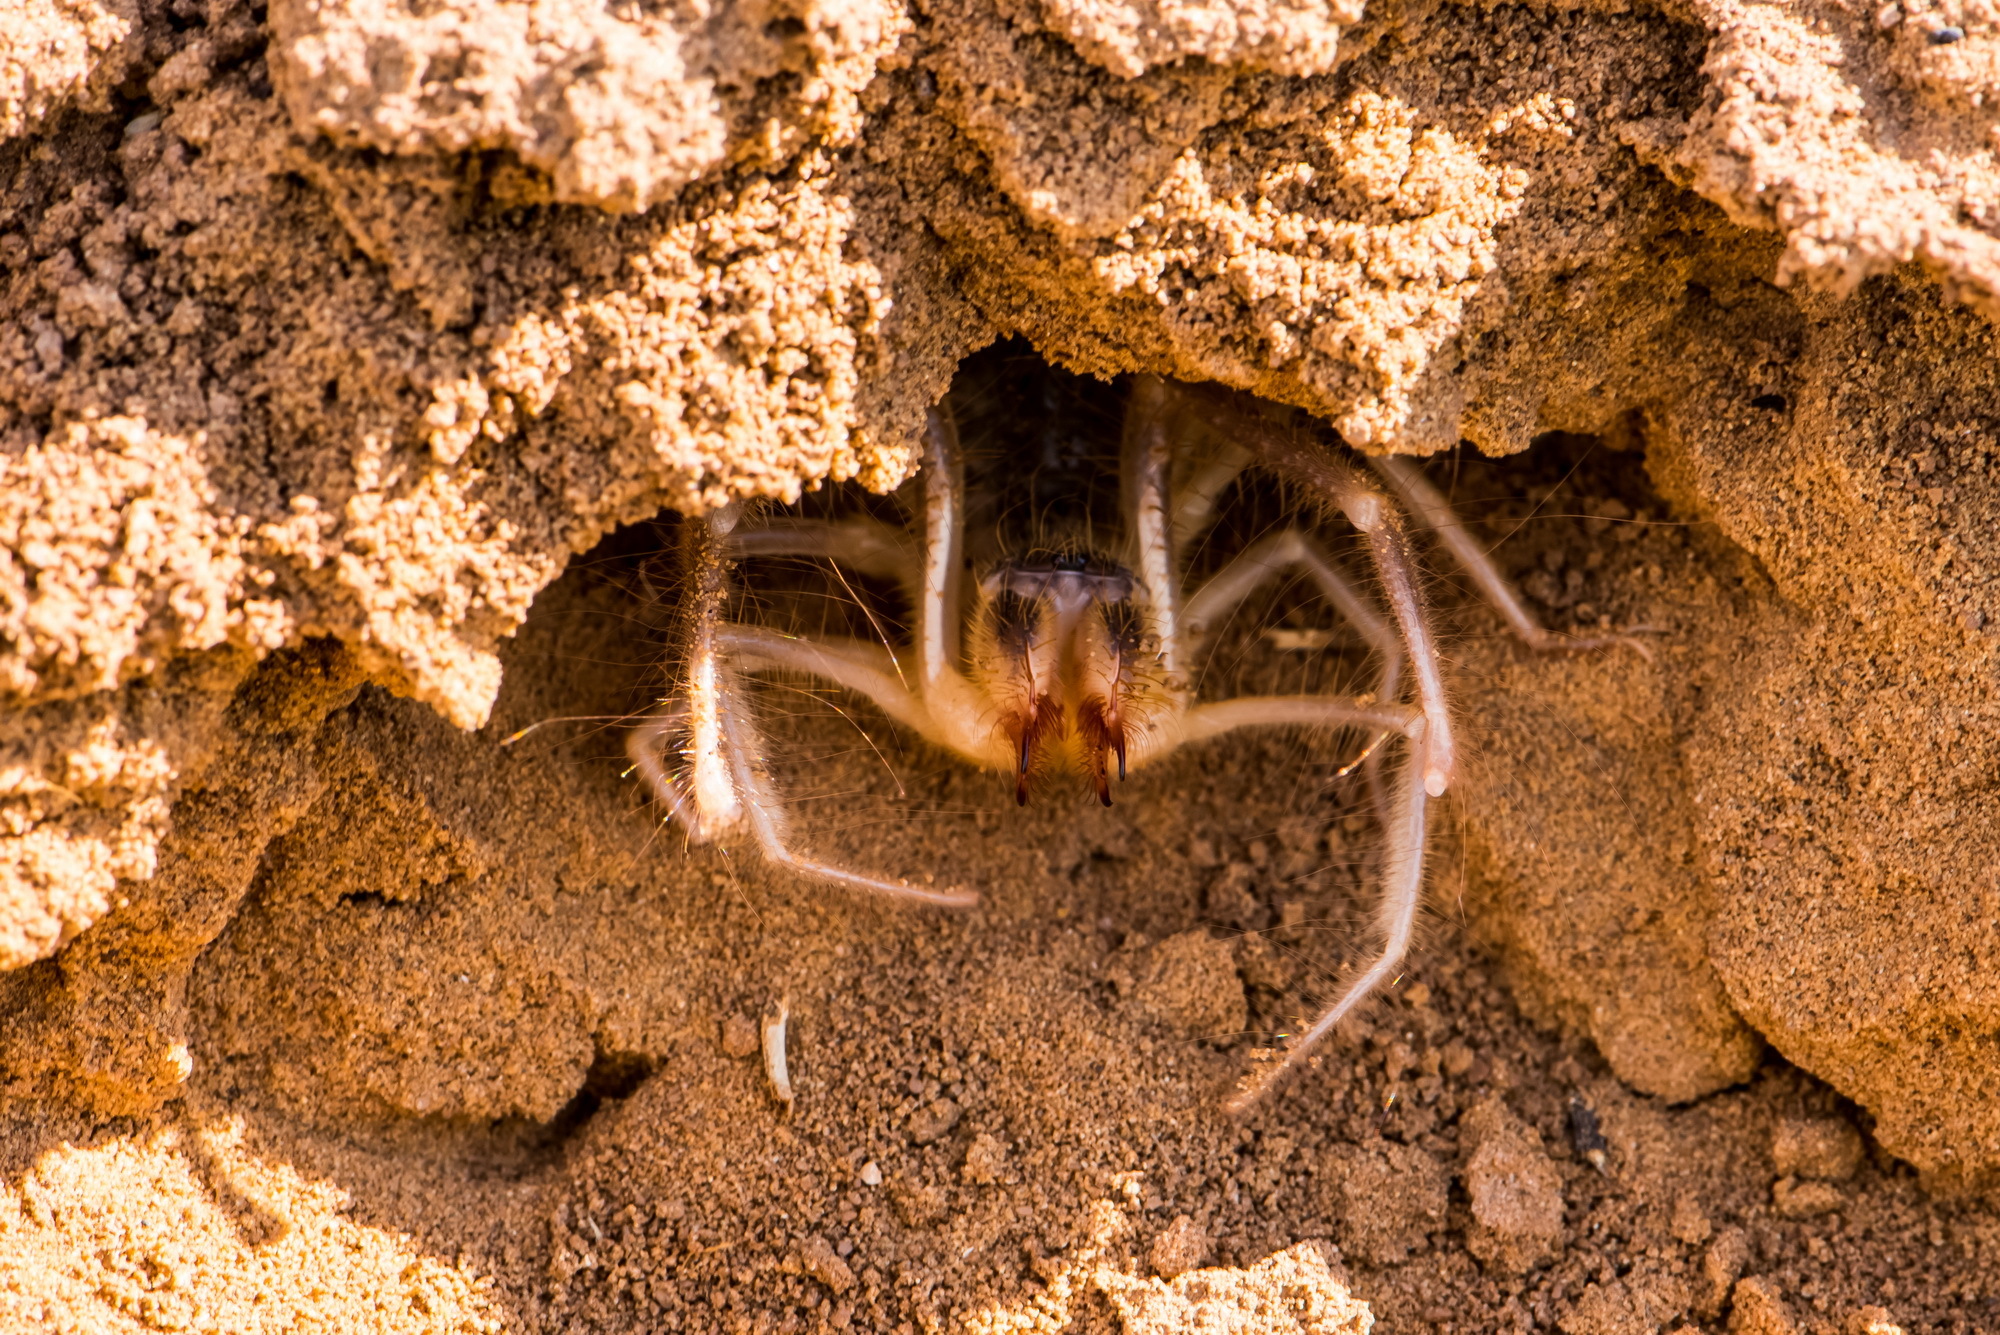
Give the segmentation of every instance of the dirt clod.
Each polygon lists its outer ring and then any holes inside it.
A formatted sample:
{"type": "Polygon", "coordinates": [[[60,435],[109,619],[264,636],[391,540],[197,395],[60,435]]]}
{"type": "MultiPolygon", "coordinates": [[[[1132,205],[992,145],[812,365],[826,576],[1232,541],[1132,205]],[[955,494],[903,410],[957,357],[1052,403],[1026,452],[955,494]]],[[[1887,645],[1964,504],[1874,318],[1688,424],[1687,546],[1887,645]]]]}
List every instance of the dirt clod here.
{"type": "Polygon", "coordinates": [[[1750,1239],[1743,1229],[1731,1227],[1719,1232],[1704,1250],[1701,1265],[1701,1285],[1696,1304],[1697,1313],[1706,1320],[1713,1320],[1722,1313],[1750,1257],[1750,1239]]]}
{"type": "Polygon", "coordinates": [[[1155,1237],[1148,1253],[1148,1260],[1154,1275],[1171,1280],[1199,1267],[1210,1258],[1211,1243],[1204,1229],[1190,1216],[1182,1215],[1177,1217],[1155,1237]]]}
{"type": "Polygon", "coordinates": [[[757,1023],[748,1016],[741,1013],[733,1013],[722,1021],[720,1041],[723,1051],[732,1058],[741,1059],[755,1055],[760,1050],[761,1040],[757,1023]]]}
{"type": "Polygon", "coordinates": [[[1848,1121],[1837,1118],[1792,1118],[1781,1119],[1773,1130],[1771,1151],[1776,1170],[1782,1176],[1793,1176],[1829,1182],[1846,1182],[1860,1170],[1864,1152],[1861,1136],[1848,1121]]]}
{"type": "Polygon", "coordinates": [[[1109,1270],[1100,1272],[1096,1281],[1115,1306],[1125,1335],[1175,1335],[1190,1331],[1228,1331],[1251,1335],[1366,1335],[1374,1323],[1367,1305],[1354,1299],[1333,1275],[1319,1246],[1307,1241],[1241,1269],[1192,1270],[1172,1279],[1138,1280],[1109,1270]]]}
{"type": "Polygon", "coordinates": [[[1790,1308],[1783,1300],[1774,1282],[1762,1277],[1753,1276],[1738,1280],[1732,1293],[1728,1328],[1732,1335],[1796,1335],[1799,1326],[1790,1308]]]}
{"type": "Polygon", "coordinates": [[[973,1185],[990,1186],[1000,1182],[1008,1168],[1008,1153],[1005,1143],[990,1133],[980,1131],[967,1147],[959,1172],[963,1180],[973,1185]]]}
{"type": "Polygon", "coordinates": [[[822,1237],[812,1237],[802,1245],[799,1252],[799,1265],[803,1273],[818,1281],[836,1296],[843,1295],[855,1286],[855,1277],[850,1267],[822,1237]]]}
{"type": "Polygon", "coordinates": [[[917,1145],[927,1145],[942,1138],[956,1126],[962,1114],[961,1106],[948,1099],[940,1099],[925,1105],[909,1121],[909,1135],[917,1145]]]}
{"type": "Polygon", "coordinates": [[[1471,1251],[1496,1273],[1518,1274],[1550,1260],[1563,1234],[1564,1200],[1561,1174],[1544,1151],[1539,1133],[1518,1120],[1499,1096],[1490,1096],[1464,1116],[1465,1160],[1460,1175],[1470,1199],[1474,1226],[1467,1239],[1471,1251]]]}

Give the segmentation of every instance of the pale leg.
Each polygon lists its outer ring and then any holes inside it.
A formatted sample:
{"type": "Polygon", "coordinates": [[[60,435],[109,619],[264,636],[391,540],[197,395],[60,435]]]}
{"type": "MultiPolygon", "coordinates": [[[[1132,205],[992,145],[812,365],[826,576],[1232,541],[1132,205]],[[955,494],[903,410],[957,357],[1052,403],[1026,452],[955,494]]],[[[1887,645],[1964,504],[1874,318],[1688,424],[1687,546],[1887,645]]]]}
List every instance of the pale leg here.
{"type": "Polygon", "coordinates": [[[687,833],[691,843],[706,843],[709,837],[691,800],[665,766],[662,757],[669,742],[686,726],[689,710],[685,703],[678,703],[644,720],[626,734],[627,755],[656,799],[667,807],[670,815],[687,833]]]}
{"type": "Polygon", "coordinates": [[[1402,648],[1394,631],[1310,537],[1294,528],[1267,535],[1224,567],[1185,602],[1182,618],[1188,637],[1197,643],[1261,586],[1293,567],[1305,570],[1339,615],[1368,641],[1384,661],[1376,695],[1383,701],[1394,701],[1400,687],[1402,648]]]}
{"type": "Polygon", "coordinates": [[[1250,453],[1232,442],[1222,442],[1217,447],[1217,453],[1199,464],[1173,489],[1170,532],[1173,550],[1178,553],[1187,551],[1213,522],[1221,496],[1251,463],[1250,453]]]}
{"type": "Polygon", "coordinates": [[[1427,795],[1424,775],[1430,769],[1421,740],[1411,742],[1409,758],[1397,781],[1389,819],[1385,823],[1381,890],[1376,923],[1383,942],[1378,953],[1323,1012],[1289,1045],[1281,1059],[1247,1078],[1226,1106],[1232,1114],[1246,1113],[1277,1087],[1346,1016],[1379,987],[1391,980],[1408,951],[1421,898],[1427,839],[1427,795]]]}
{"type": "Polygon", "coordinates": [[[1169,681],[1181,680],[1181,654],[1178,605],[1179,577],[1172,545],[1172,528],[1167,491],[1171,460],[1168,413],[1174,401],[1172,393],[1158,377],[1142,375],[1135,378],[1127,413],[1122,468],[1126,530],[1136,548],[1139,581],[1144,585],[1154,616],[1161,647],[1161,666],[1169,681]]]}
{"type": "Polygon", "coordinates": [[[1416,757],[1421,761],[1423,787],[1430,797],[1443,796],[1455,774],[1455,748],[1441,668],[1415,563],[1398,516],[1385,498],[1366,490],[1351,493],[1342,508],[1368,539],[1377,572],[1400,629],[1411,662],[1428,727],[1416,757]]]}
{"type": "MultiPolygon", "coordinates": [[[[643,780],[695,843],[746,830],[767,861],[809,879],[935,905],[962,906],[976,902],[977,896],[963,891],[936,891],[840,869],[795,853],[785,839],[785,809],[763,766],[761,740],[743,702],[730,664],[766,660],[777,666],[796,666],[863,691],[892,712],[923,714],[922,708],[894,678],[888,652],[861,643],[820,647],[756,628],[731,626],[719,620],[727,592],[727,549],[738,512],[733,505],[705,519],[687,521],[685,563],[689,580],[686,683],[680,699],[627,735],[627,750],[643,780]],[[684,782],[670,772],[662,757],[678,735],[688,767],[684,782]]],[[[826,536],[833,525],[800,531],[815,543],[826,536]]]]}
{"type": "Polygon", "coordinates": [[[1420,710],[1393,702],[1378,703],[1333,696],[1304,695],[1296,696],[1249,696],[1199,705],[1188,710],[1181,724],[1181,742],[1192,743],[1210,740],[1231,731],[1252,727],[1295,726],[1314,728],[1351,727],[1421,737],[1427,729],[1427,720],[1420,710]]]}
{"type": "MultiPolygon", "coordinates": [[[[744,829],[768,862],[807,879],[936,906],[963,907],[977,903],[976,892],[931,890],[900,881],[848,871],[800,854],[790,847],[784,805],[763,763],[763,742],[744,704],[736,677],[717,657],[714,672],[698,687],[691,682],[689,702],[675,705],[632,730],[627,739],[628,754],[647,785],[696,844],[744,829]],[[691,732],[684,753],[696,763],[685,790],[661,760],[670,745],[703,711],[697,688],[712,708],[713,737],[691,732]],[[729,820],[719,821],[700,796],[700,757],[708,756],[721,766],[729,797],[729,820]]],[[[713,647],[732,656],[741,646],[731,644],[731,627],[717,627],[713,647]]],[[[814,660],[821,667],[839,662],[835,651],[814,660]]],[[[889,680],[878,671],[875,684],[889,680]]]]}
{"type": "Polygon", "coordinates": [[[858,874],[802,855],[791,848],[787,839],[786,809],[762,761],[762,741],[740,699],[733,676],[724,675],[719,693],[722,727],[733,778],[741,795],[749,830],[766,861],[806,879],[935,906],[968,907],[978,903],[977,893],[960,890],[936,891],[901,881],[858,874]]]}
{"type": "Polygon", "coordinates": [[[924,446],[925,498],[925,541],[922,584],[919,599],[919,669],[924,695],[935,695],[947,673],[956,671],[960,623],[963,468],[956,431],[945,407],[932,409],[927,421],[924,446]]]}
{"type": "Polygon", "coordinates": [[[918,562],[915,549],[905,536],[881,522],[866,518],[823,520],[778,517],[753,527],[738,527],[725,543],[725,556],[731,560],[754,557],[799,556],[829,559],[872,577],[894,580],[914,594],[918,586],[911,573],[918,562]]]}
{"type": "Polygon", "coordinates": [[[1364,536],[1402,638],[1428,725],[1425,737],[1423,782],[1430,797],[1442,796],[1455,772],[1455,743],[1443,686],[1443,678],[1414,560],[1399,519],[1388,498],[1363,481],[1356,469],[1334,455],[1315,435],[1271,422],[1260,422],[1224,405],[1205,403],[1191,395],[1182,396],[1190,411],[1201,413],[1217,430],[1233,429],[1252,434],[1254,452],[1262,463],[1307,488],[1309,492],[1340,509],[1364,536]]]}
{"type": "Polygon", "coordinates": [[[1624,645],[1650,658],[1644,645],[1626,635],[1580,637],[1555,634],[1540,625],[1526,608],[1519,595],[1445,497],[1432,484],[1415,461],[1395,456],[1371,456],[1369,462],[1380,473],[1419,522],[1433,529],[1444,546],[1520,640],[1536,650],[1573,652],[1624,645]]]}
{"type": "Polygon", "coordinates": [[[1428,718],[1417,708],[1395,704],[1369,705],[1336,697],[1298,696],[1290,697],[1249,697],[1199,706],[1189,712],[1184,724],[1184,741],[1208,740],[1238,728],[1269,726],[1352,726],[1407,736],[1408,754],[1383,820],[1382,882],[1376,915],[1382,948],[1323,1013],[1289,1045],[1282,1059],[1250,1076],[1227,1105],[1232,1114],[1247,1111],[1276,1087],[1336,1025],[1377,988],[1390,980],[1408,950],[1422,891],[1427,838],[1426,745],[1428,718]]]}
{"type": "Polygon", "coordinates": [[[813,640],[790,636],[759,626],[732,623],[717,627],[716,642],[739,672],[753,672],[768,668],[795,671],[833,683],[868,698],[896,722],[936,741],[928,709],[899,677],[896,663],[881,646],[853,639],[813,640]]]}
{"type": "Polygon", "coordinates": [[[684,697],[689,736],[684,753],[689,769],[689,833],[698,843],[719,837],[740,826],[742,807],[725,758],[720,716],[721,651],[715,638],[727,593],[728,563],[723,549],[740,513],[733,504],[705,518],[688,521],[685,531],[685,566],[690,585],[687,634],[687,681],[684,697]]]}
{"type": "Polygon", "coordinates": [[[1259,436],[1260,454],[1266,464],[1298,481],[1339,508],[1368,541],[1371,556],[1404,643],[1428,725],[1424,741],[1424,787],[1431,797],[1443,796],[1455,772],[1455,744],[1443,686],[1443,677],[1413,556],[1395,509],[1386,497],[1364,482],[1354,468],[1332,455],[1320,441],[1303,434],[1274,430],[1259,436]]]}

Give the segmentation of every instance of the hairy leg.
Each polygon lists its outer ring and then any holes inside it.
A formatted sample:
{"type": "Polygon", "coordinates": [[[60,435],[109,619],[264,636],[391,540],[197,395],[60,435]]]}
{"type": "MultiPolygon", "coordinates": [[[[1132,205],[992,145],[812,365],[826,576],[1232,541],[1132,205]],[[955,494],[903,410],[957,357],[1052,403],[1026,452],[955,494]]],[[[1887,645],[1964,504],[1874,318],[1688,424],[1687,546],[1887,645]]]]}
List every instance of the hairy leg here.
{"type": "Polygon", "coordinates": [[[1190,597],[1183,607],[1182,620],[1190,639],[1199,640],[1261,586],[1293,567],[1304,569],[1338,613],[1382,656],[1383,668],[1376,695],[1383,701],[1393,701],[1399,691],[1403,649],[1393,629],[1314,541],[1301,531],[1288,528],[1265,536],[1235,558],[1190,597]]]}
{"type": "Polygon", "coordinates": [[[956,430],[945,406],[930,411],[925,431],[923,467],[925,475],[923,578],[919,598],[919,669],[923,692],[928,696],[938,690],[948,673],[955,672],[959,653],[962,581],[963,465],[956,430]]]}
{"type": "Polygon", "coordinates": [[[763,762],[763,743],[743,702],[733,675],[725,673],[719,691],[720,715],[728,762],[742,800],[747,826],[765,860],[802,878],[933,906],[966,908],[979,902],[977,893],[960,890],[933,890],[906,882],[856,873],[800,854],[789,845],[786,809],[763,762]]]}
{"type": "Polygon", "coordinates": [[[1152,607],[1161,646],[1161,663],[1170,681],[1181,680],[1181,651],[1178,602],[1179,576],[1173,546],[1168,484],[1171,461],[1169,416],[1176,398],[1160,378],[1144,374],[1135,378],[1127,413],[1121,470],[1126,531],[1137,550],[1137,573],[1152,607]]]}
{"type": "Polygon", "coordinates": [[[862,517],[834,520],[776,517],[755,526],[740,526],[730,534],[723,551],[728,559],[773,556],[802,556],[829,559],[869,576],[897,581],[914,596],[920,586],[911,574],[917,563],[916,549],[903,533],[876,520],[862,517]]]}
{"type": "MultiPolygon", "coordinates": [[[[746,831],[767,860],[805,878],[929,904],[959,906],[975,903],[978,896],[960,891],[937,891],[851,872],[797,854],[786,841],[785,809],[763,765],[762,742],[743,702],[735,673],[745,662],[772,661],[775,666],[798,666],[838,681],[843,675],[875,687],[867,693],[921,712],[921,708],[883,667],[894,667],[886,652],[866,645],[815,646],[755,627],[733,626],[720,620],[727,593],[728,552],[738,510],[733,506],[686,524],[684,558],[690,586],[684,642],[687,656],[685,684],[677,700],[627,734],[628,755],[654,795],[697,844],[746,831]],[[671,773],[663,756],[678,736],[688,767],[684,780],[671,773]],[[800,657],[800,647],[817,651],[808,664],[775,660],[800,657]]],[[[817,542],[835,526],[798,531],[817,542]]]]}
{"type": "Polygon", "coordinates": [[[1532,648],[1547,652],[1574,652],[1624,645],[1649,658],[1650,652],[1629,633],[1582,637],[1557,634],[1546,629],[1529,613],[1511,582],[1503,575],[1445,497],[1432,484],[1415,461],[1395,456],[1371,456],[1369,462],[1386,480],[1418,522],[1434,530],[1443,545],[1520,640],[1532,648]]]}
{"type": "Polygon", "coordinates": [[[1260,462],[1341,511],[1367,539],[1372,560],[1397,624],[1426,718],[1423,785],[1430,797],[1442,796],[1455,773],[1455,745],[1439,661],[1414,557],[1393,503],[1315,435],[1247,411],[1235,400],[1215,393],[1181,388],[1175,392],[1175,404],[1216,431],[1241,439],[1260,462]]]}
{"type": "Polygon", "coordinates": [[[825,680],[868,698],[898,723],[929,736],[928,711],[901,676],[899,666],[885,649],[869,642],[846,638],[817,640],[787,635],[761,626],[727,623],[716,628],[716,643],[737,670],[745,673],[768,669],[791,670],[825,680]]]}
{"type": "Polygon", "coordinates": [[[1409,948],[1422,891],[1428,829],[1425,744],[1420,740],[1412,741],[1404,770],[1397,778],[1389,818],[1385,824],[1381,890],[1377,911],[1377,928],[1382,940],[1378,953],[1316,1019],[1292,1041],[1278,1061],[1248,1076],[1225,1106],[1231,1113],[1242,1114],[1252,1109],[1305,1061],[1315,1047],[1372,992],[1393,978],[1409,948]]]}
{"type": "Polygon", "coordinates": [[[689,767],[688,831],[700,843],[726,834],[740,825],[744,813],[723,752],[720,693],[723,668],[717,633],[727,593],[728,562],[724,548],[741,512],[733,504],[702,519],[690,520],[683,529],[684,559],[690,591],[685,632],[687,678],[683,697],[689,735],[684,753],[689,767]]]}
{"type": "MultiPolygon", "coordinates": [[[[1262,418],[1270,405],[1252,405],[1236,399],[1224,412],[1212,393],[1176,384],[1167,386],[1172,405],[1175,447],[1191,463],[1172,488],[1172,535],[1174,551],[1184,554],[1212,523],[1222,495],[1237,478],[1255,462],[1254,452],[1243,442],[1242,423],[1233,419],[1239,415],[1262,418]]],[[[1269,426],[1269,420],[1252,427],[1269,426]]]]}
{"type": "Polygon", "coordinates": [[[1180,727],[1180,741],[1184,744],[1206,741],[1241,728],[1281,726],[1366,728],[1372,731],[1420,737],[1427,731],[1427,720],[1420,710],[1393,702],[1371,702],[1335,696],[1300,695],[1296,696],[1248,696],[1198,705],[1185,712],[1180,727]]]}
{"type": "Polygon", "coordinates": [[[691,842],[706,843],[709,838],[691,799],[664,764],[662,757],[670,741],[686,727],[690,709],[686,702],[676,702],[661,712],[648,717],[626,734],[626,751],[635,768],[656,799],[667,807],[671,818],[687,832],[691,842]]]}
{"type": "Polygon", "coordinates": [[[1259,435],[1257,443],[1262,461],[1338,507],[1367,540],[1371,558],[1397,624],[1417,686],[1420,703],[1428,723],[1423,745],[1423,784],[1429,797],[1443,796],[1455,772],[1455,745],[1439,659],[1416,564],[1400,519],[1390,499],[1364,481],[1355,468],[1335,456],[1320,442],[1303,434],[1274,430],[1259,435]]]}
{"type": "Polygon", "coordinates": [[[919,698],[902,678],[897,664],[881,646],[853,639],[811,640],[783,635],[765,628],[731,623],[718,628],[717,640],[733,666],[744,672],[771,669],[794,671],[825,680],[866,697],[897,723],[976,766],[990,768],[1004,761],[995,753],[991,706],[959,672],[948,671],[931,697],[919,698]]]}
{"type": "Polygon", "coordinates": [[[1232,441],[1221,441],[1214,444],[1213,452],[1196,464],[1172,490],[1170,535],[1174,552],[1186,552],[1212,524],[1222,495],[1252,462],[1250,453],[1232,441]]]}

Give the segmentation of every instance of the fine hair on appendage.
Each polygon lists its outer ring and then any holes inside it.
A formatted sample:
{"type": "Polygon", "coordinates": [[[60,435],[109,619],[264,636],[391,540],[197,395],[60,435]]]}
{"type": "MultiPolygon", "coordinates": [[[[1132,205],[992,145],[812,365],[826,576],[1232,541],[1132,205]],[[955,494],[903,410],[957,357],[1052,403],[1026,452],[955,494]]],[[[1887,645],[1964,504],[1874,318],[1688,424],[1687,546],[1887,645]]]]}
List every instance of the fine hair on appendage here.
{"type": "Polygon", "coordinates": [[[967,487],[967,459],[950,402],[930,412],[918,476],[888,501],[806,515],[733,505],[680,525],[681,622],[674,689],[627,738],[633,768],[691,843],[738,844],[799,879],[933,907],[964,907],[978,895],[825,860],[800,846],[792,802],[771,771],[752,677],[806,679],[864,699],[897,729],[972,767],[1002,774],[1023,806],[1060,776],[1073,776],[1106,807],[1129,772],[1244,729],[1340,733],[1350,738],[1376,824],[1373,949],[1316,1017],[1243,1081],[1229,1107],[1253,1107],[1402,967],[1418,924],[1434,810],[1459,775],[1460,740],[1418,546],[1421,537],[1451,560],[1524,645],[1546,653],[1633,644],[1628,635],[1564,636],[1544,630],[1424,472],[1410,461],[1356,456],[1320,425],[1242,396],[1140,376],[1126,386],[1114,499],[1056,429],[1016,471],[1026,486],[1026,516],[996,506],[989,487],[967,487]],[[1304,581],[1366,650],[1372,678],[1361,693],[1204,694],[1200,672],[1222,629],[1245,606],[1291,580],[1304,581]],[[867,632],[802,634],[758,619],[738,595],[737,565],[808,558],[831,571],[867,623],[867,632]],[[1188,555],[1218,524],[1252,470],[1281,479],[1325,516],[1324,523],[1287,518],[1196,570],[1188,555]],[[1072,475],[1085,500],[1066,509],[1054,492],[1036,494],[1037,470],[1072,475]],[[895,591],[902,614],[884,617],[854,592],[857,579],[895,591]]]}

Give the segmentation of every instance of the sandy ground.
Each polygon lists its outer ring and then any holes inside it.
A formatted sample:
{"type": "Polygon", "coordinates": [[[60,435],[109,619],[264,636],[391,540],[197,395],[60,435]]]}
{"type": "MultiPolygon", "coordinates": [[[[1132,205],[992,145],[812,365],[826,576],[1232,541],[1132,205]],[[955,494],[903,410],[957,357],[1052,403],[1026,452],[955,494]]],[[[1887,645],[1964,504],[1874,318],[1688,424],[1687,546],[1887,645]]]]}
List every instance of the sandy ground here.
{"type": "MultiPolygon", "coordinates": [[[[1245,1330],[1884,1335],[2000,1328],[2000,1055],[2000,729],[2000,433],[1994,17],[1983,4],[1311,5],[852,0],[730,7],[91,0],[10,10],[0,46],[0,1328],[30,1330],[1245,1330]],[[1240,1123],[1219,1108],[1256,1049],[1296,1026],[1366,952],[1379,837],[1344,736],[1245,737],[1135,775],[1109,810],[1062,791],[1017,811],[1006,780],[957,767],[848,698],[773,682],[759,700],[802,840],[843,863],[980,890],[975,912],[912,912],[805,886],[664,828],[626,769],[623,729],[670,688],[677,518],[734,499],[896,516],[922,412],[948,392],[972,445],[982,551],[1033,536],[1036,517],[1102,515],[1132,373],[1218,383],[1315,416],[1356,448],[1417,453],[1552,626],[1645,628],[1649,653],[1530,654],[1426,545],[1467,770],[1439,812],[1425,928],[1404,976],[1277,1101],[1240,1123]],[[783,1006],[796,1102],[773,1100],[753,1036],[783,1006]]],[[[1366,655],[1301,588],[1248,605],[1201,670],[1204,694],[1362,687],[1366,655]]],[[[744,614],[807,631],[894,632],[888,591],[796,562],[743,570],[744,614]]],[[[1254,478],[1190,562],[1199,574],[1282,521],[1323,523],[1306,496],[1254,478]]]]}

